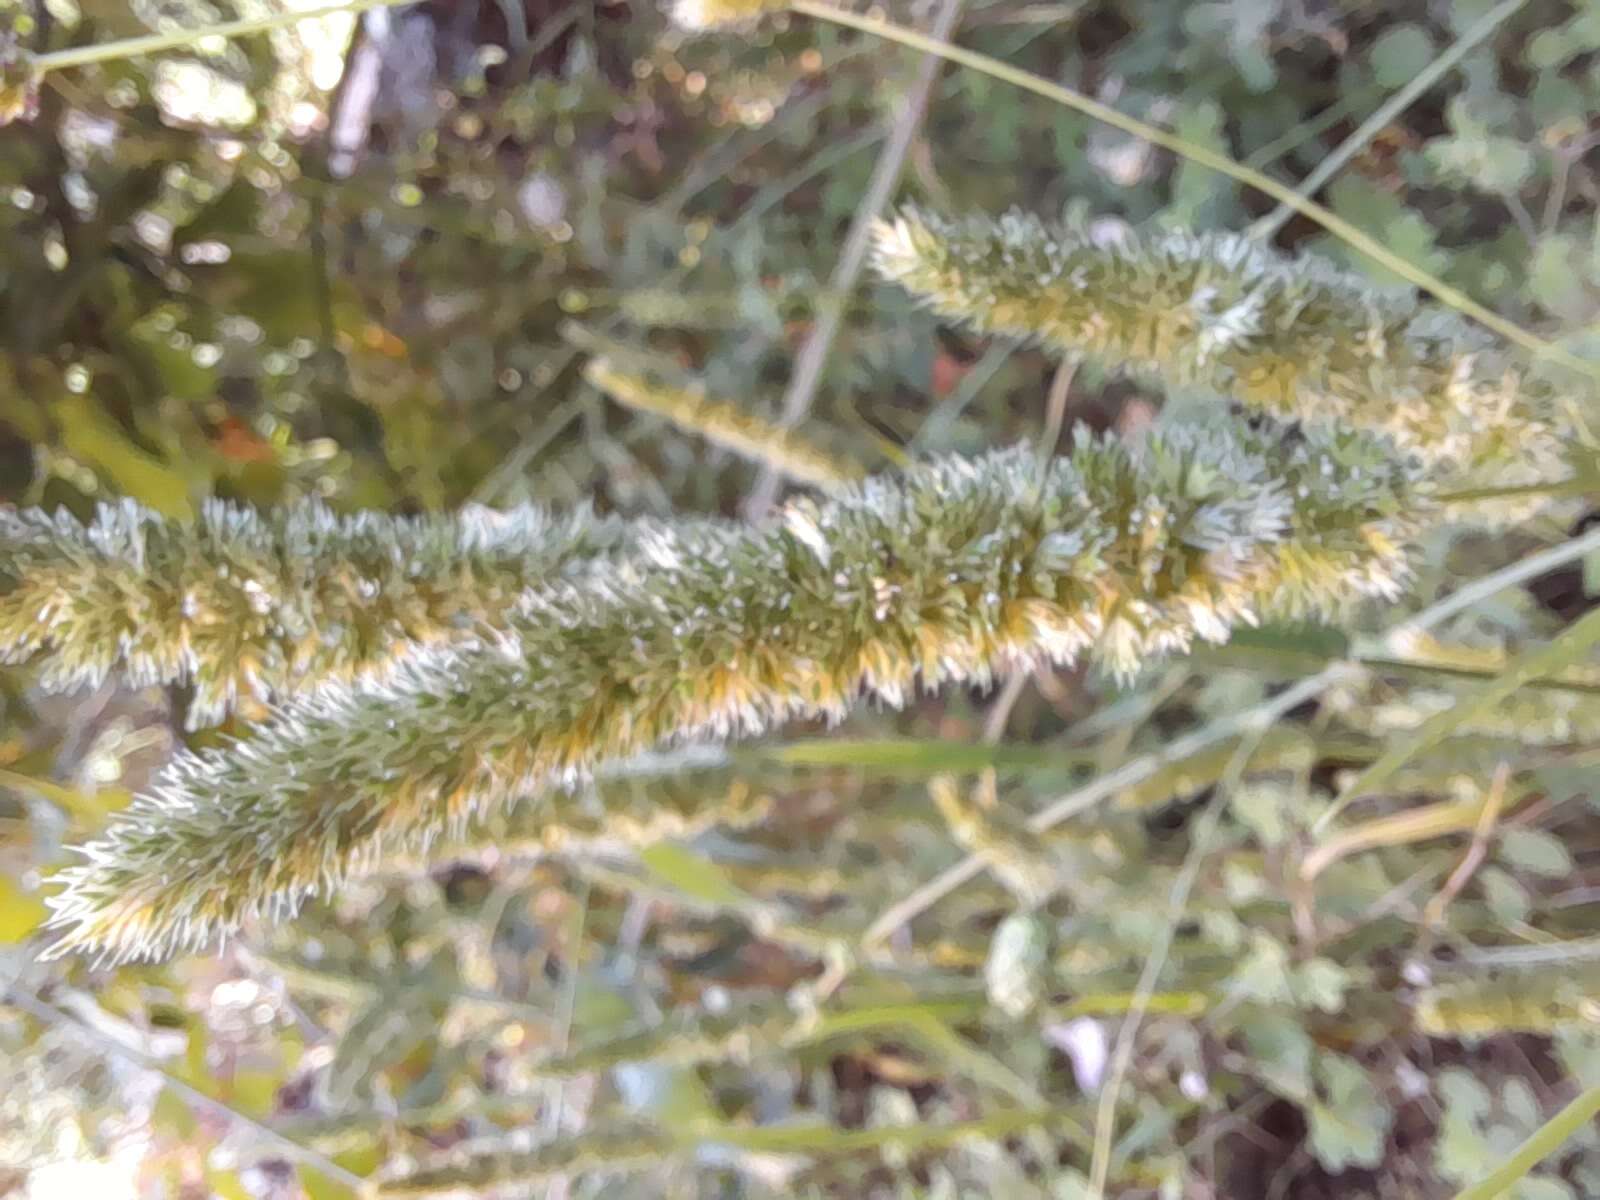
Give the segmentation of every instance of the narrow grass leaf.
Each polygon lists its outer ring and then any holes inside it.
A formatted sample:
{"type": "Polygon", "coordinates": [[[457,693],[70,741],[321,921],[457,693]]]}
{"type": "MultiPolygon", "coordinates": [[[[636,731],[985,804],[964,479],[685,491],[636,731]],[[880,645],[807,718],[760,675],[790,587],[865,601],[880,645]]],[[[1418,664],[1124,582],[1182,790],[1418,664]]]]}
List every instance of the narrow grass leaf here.
{"type": "Polygon", "coordinates": [[[914,776],[932,776],[947,773],[969,773],[991,768],[1021,771],[1067,771],[1094,766],[1095,757],[1087,752],[1028,746],[995,746],[928,739],[828,740],[811,739],[770,747],[760,752],[762,756],[787,766],[816,767],[844,767],[914,776]]]}
{"type": "Polygon", "coordinates": [[[638,856],[648,870],[661,881],[695,899],[717,905],[735,907],[758,905],[755,900],[732,883],[715,863],[677,843],[661,842],[641,849],[638,856]]]}
{"type": "Polygon", "coordinates": [[[1522,1143],[1503,1165],[1482,1181],[1458,1193],[1453,1200],[1490,1200],[1506,1194],[1540,1162],[1551,1155],[1564,1143],[1593,1121],[1600,1112],[1600,1085],[1586,1090],[1522,1143]]]}
{"type": "Polygon", "coordinates": [[[1529,683],[1574,665],[1600,640],[1600,608],[1578,620],[1549,643],[1514,658],[1497,678],[1468,691],[1456,705],[1435,715],[1410,736],[1391,745],[1383,755],[1346,788],[1324,821],[1328,820],[1352,800],[1375,791],[1394,776],[1398,770],[1422,754],[1436,747],[1468,721],[1491,711],[1529,683]]]}

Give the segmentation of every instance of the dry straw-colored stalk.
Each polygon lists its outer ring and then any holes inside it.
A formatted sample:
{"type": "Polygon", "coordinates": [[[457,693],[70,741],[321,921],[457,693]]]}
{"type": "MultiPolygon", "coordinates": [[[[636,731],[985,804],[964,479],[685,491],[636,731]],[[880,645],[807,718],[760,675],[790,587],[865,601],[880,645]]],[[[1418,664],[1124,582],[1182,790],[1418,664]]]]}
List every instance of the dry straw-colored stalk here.
{"type": "Polygon", "coordinates": [[[796,716],[842,717],[866,696],[900,707],[921,688],[990,681],[999,670],[1088,659],[1123,675],[1264,615],[1330,615],[1360,598],[1396,596],[1407,573],[1404,547],[1420,514],[1409,471],[1382,442],[1345,430],[1294,433],[1264,421],[1255,427],[1179,428],[1152,435],[1136,448],[1082,433],[1074,452],[1042,469],[1030,450],[942,461],[850,486],[829,501],[795,500],[774,528],[662,527],[639,537],[609,568],[531,592],[496,646],[420,650],[382,679],[327,685],[230,747],[179,756],[62,877],[66,890],[55,899],[56,953],[79,948],[113,960],[156,957],[209,943],[259,914],[284,916],[390,853],[421,851],[482,815],[588,776],[599,766],[678,740],[753,735],[796,716]]]}
{"type": "Polygon", "coordinates": [[[663,417],[677,427],[756,463],[765,465],[797,481],[827,489],[860,478],[863,473],[857,465],[832,454],[794,431],[783,429],[734,404],[711,399],[700,391],[671,387],[649,377],[617,368],[608,360],[602,358],[589,360],[583,372],[587,381],[627,408],[663,417]]]}
{"type": "Polygon", "coordinates": [[[185,683],[194,690],[188,716],[191,727],[215,723],[239,707],[279,699],[324,682],[383,673],[419,648],[502,627],[521,593],[615,543],[620,526],[581,513],[558,517],[528,506],[504,513],[475,506],[455,514],[400,518],[373,513],[340,516],[314,501],[263,513],[221,502],[209,502],[194,522],[172,521],[131,501],[102,505],[88,525],[63,512],[0,512],[0,663],[34,663],[46,688],[71,689],[117,676],[132,686],[185,683]]]}
{"type": "Polygon", "coordinates": [[[1564,473],[1559,399],[1553,387],[1450,312],[1422,305],[1408,294],[1382,290],[1315,257],[1286,258],[1239,234],[1155,230],[1098,237],[1019,212],[952,219],[908,208],[876,229],[875,263],[880,274],[922,299],[934,311],[984,332],[1032,338],[1059,350],[1157,379],[1171,389],[1203,389],[1280,417],[1384,432],[1427,463],[1440,483],[1501,487],[1548,482],[1564,473]]]}

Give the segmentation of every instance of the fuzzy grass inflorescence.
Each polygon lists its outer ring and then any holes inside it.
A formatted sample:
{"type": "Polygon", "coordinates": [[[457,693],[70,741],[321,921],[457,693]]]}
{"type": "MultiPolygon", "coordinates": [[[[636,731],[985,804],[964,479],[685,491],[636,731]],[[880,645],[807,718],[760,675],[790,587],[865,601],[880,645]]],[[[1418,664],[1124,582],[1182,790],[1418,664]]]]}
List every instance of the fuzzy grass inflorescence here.
{"type": "Polygon", "coordinates": [[[701,392],[667,386],[644,375],[621,370],[605,359],[591,359],[585,366],[584,379],[619,403],[633,410],[661,416],[679,428],[801,482],[823,488],[837,487],[864,474],[856,465],[831,454],[796,432],[776,426],[733,404],[710,399],[701,392]]]}
{"type": "Polygon", "coordinates": [[[706,524],[662,525],[637,536],[605,569],[530,592],[495,646],[422,649],[383,679],[323,686],[231,746],[182,755],[83,852],[87,861],[64,872],[53,923],[63,933],[51,952],[81,949],[115,960],[150,958],[209,943],[257,914],[286,915],[391,853],[417,852],[522,798],[586,779],[598,767],[677,740],[752,735],[799,716],[841,717],[865,696],[904,706],[919,687],[990,682],[996,673],[1041,662],[1094,661],[1122,674],[1265,615],[1331,614],[1362,597],[1395,597],[1407,573],[1404,547],[1420,514],[1411,471],[1383,441],[1342,429],[1299,432],[1265,422],[1155,432],[1135,447],[1082,434],[1074,451],[1044,467],[1023,449],[940,461],[850,486],[827,501],[793,500],[778,525],[738,530],[706,524]]]}
{"type": "Polygon", "coordinates": [[[1421,305],[1408,294],[1382,290],[1315,257],[1286,258],[1239,234],[1149,231],[1097,237],[1013,210],[1000,217],[948,218],[908,208],[876,228],[875,261],[879,273],[922,299],[934,311],[984,332],[1031,338],[1060,350],[1157,379],[1169,388],[1201,388],[1276,416],[1383,432],[1428,463],[1441,482],[1503,486],[1547,482],[1564,472],[1556,389],[1449,312],[1421,305]]]}
{"type": "Polygon", "coordinates": [[[112,674],[135,686],[181,683],[193,688],[188,717],[191,727],[217,722],[242,705],[266,702],[319,683],[384,672],[418,647],[501,626],[522,592],[615,543],[620,526],[582,513],[557,517],[531,506],[502,513],[477,506],[454,514],[399,518],[370,513],[339,517],[321,503],[307,502],[264,513],[213,500],[194,522],[173,521],[130,501],[104,505],[87,525],[66,513],[0,512],[0,663],[37,663],[44,686],[57,690],[98,684],[112,674]]]}

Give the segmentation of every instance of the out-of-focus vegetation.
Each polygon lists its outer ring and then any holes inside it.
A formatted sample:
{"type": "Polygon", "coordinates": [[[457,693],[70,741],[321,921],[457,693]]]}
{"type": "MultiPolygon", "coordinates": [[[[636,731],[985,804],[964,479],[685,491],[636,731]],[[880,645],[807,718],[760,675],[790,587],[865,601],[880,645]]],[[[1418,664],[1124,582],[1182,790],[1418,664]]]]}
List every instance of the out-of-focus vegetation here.
{"type": "MultiPolygon", "coordinates": [[[[1600,1085],[1600,658],[1551,663],[1546,647],[1581,646],[1600,588],[1600,555],[1472,593],[1473,581],[1593,525],[1596,385],[1563,375],[1574,482],[1558,502],[1508,529],[1449,522],[1427,539],[1407,607],[1360,611],[1342,628],[1265,628],[1119,683],[1064,670],[760,741],[637,764],[576,807],[526,806],[436,862],[399,862],[215,956],[118,969],[40,961],[43,880],[183,742],[206,747],[249,724],[190,734],[186,688],[46,693],[28,668],[0,671],[0,1196],[347,1196],[354,1177],[423,1163],[400,1194],[956,1196],[1447,1197],[1486,1178],[1569,1100],[1600,1085]],[[1199,736],[1310,677],[1270,726],[1199,736]],[[925,904],[917,890],[971,853],[990,868],[925,904]],[[1477,599],[1419,633],[1400,619],[1464,588],[1477,599]],[[1082,813],[1041,833],[1063,796],[1082,813]]],[[[96,502],[126,496],[173,517],[196,516],[205,498],[417,514],[531,501],[633,516],[758,516],[762,469],[597,389],[596,358],[776,417],[793,362],[830,304],[835,263],[921,63],[873,37],[782,14],[750,30],[690,37],[642,1],[436,0],[48,75],[0,132],[0,503],[92,515],[96,502]]],[[[1600,294],[1600,10],[1586,5],[1265,0],[972,3],[962,6],[956,40],[1296,185],[1459,38],[1489,29],[1439,81],[1362,142],[1317,198],[1409,262],[1574,353],[1595,357],[1600,294]]],[[[1132,436],[1184,406],[1092,364],[1061,375],[1050,352],[945,326],[898,290],[865,277],[849,296],[804,433],[843,462],[884,469],[933,452],[1068,440],[1072,423],[1132,436]]],[[[1394,282],[1339,240],[1226,177],[966,68],[937,73],[897,193],[945,211],[1006,209],[1170,228],[1250,231],[1394,282]]],[[[265,0],[49,1],[1,9],[16,45],[35,53],[277,11],[265,0]]],[[[1504,1194],[1542,1200],[1600,1195],[1600,1136],[1586,1120],[1504,1194]]],[[[886,15],[925,28],[937,6],[895,0],[886,15]]]]}

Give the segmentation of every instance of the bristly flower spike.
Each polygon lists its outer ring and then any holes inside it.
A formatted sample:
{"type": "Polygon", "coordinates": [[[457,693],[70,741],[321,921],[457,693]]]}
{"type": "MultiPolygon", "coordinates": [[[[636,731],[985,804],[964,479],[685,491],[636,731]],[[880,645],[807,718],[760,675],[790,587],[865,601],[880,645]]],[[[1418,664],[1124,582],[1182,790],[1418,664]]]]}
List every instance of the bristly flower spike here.
{"type": "Polygon", "coordinates": [[[832,454],[798,434],[774,425],[731,403],[709,399],[700,392],[666,386],[643,375],[622,371],[603,358],[590,360],[583,373],[587,381],[625,407],[663,417],[677,427],[800,482],[823,488],[835,487],[861,477],[861,468],[832,454]]]}
{"type": "MultiPolygon", "coordinates": [[[[1027,449],[945,460],[849,486],[828,500],[796,499],[774,527],[659,526],[601,570],[532,592],[497,646],[420,651],[383,680],[324,686],[229,747],[179,756],[62,877],[53,924],[63,932],[52,953],[81,949],[111,960],[152,958],[208,944],[259,915],[285,916],[391,853],[419,852],[519,799],[586,779],[599,767],[675,741],[754,735],[796,716],[842,717],[866,696],[901,707],[917,692],[1042,662],[1095,661],[1122,675],[1267,614],[1330,614],[1364,597],[1395,597],[1407,573],[1404,547],[1417,526],[1411,472],[1383,442],[1345,431],[1288,432],[1265,421],[1257,428],[1173,428],[1134,447],[1082,433],[1075,450],[1043,470],[1027,449]]],[[[560,801],[548,805],[549,822],[562,821],[560,801]]]]}
{"type": "Polygon", "coordinates": [[[1384,433],[1456,486],[1532,484],[1560,476],[1563,453],[1554,390],[1451,313],[1422,306],[1409,295],[1383,291],[1314,257],[1285,258],[1238,234],[1152,231],[1101,239],[1015,211],[999,217],[947,218],[908,208],[876,227],[875,260],[878,273],[922,299],[934,312],[985,332],[1032,338],[1060,350],[1156,378],[1170,388],[1201,388],[1282,418],[1324,422],[1384,433]]]}
{"type": "Polygon", "coordinates": [[[104,505],[86,526],[67,513],[0,512],[0,663],[37,663],[46,688],[68,689],[118,676],[134,687],[187,682],[194,689],[188,717],[191,728],[216,722],[243,705],[265,702],[323,682],[383,673],[414,648],[502,627],[520,594],[616,542],[620,525],[581,513],[558,518],[531,506],[502,513],[476,506],[454,514],[399,518],[370,513],[343,517],[312,501],[265,513],[212,500],[194,522],[172,521],[131,501],[104,505]]]}

